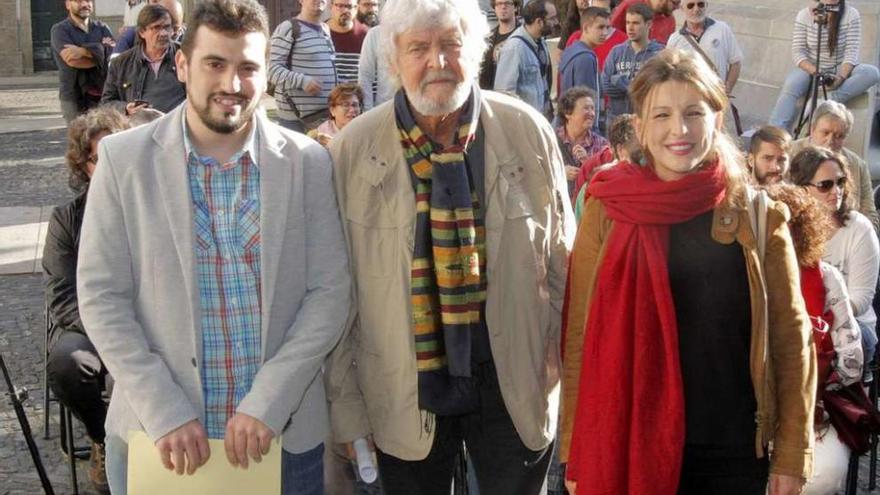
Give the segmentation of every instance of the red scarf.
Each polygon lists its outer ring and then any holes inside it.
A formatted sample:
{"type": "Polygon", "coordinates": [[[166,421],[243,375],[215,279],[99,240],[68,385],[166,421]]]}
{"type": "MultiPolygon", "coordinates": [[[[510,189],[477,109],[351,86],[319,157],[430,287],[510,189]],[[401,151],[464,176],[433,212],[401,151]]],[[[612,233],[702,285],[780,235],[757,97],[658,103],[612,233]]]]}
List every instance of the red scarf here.
{"type": "Polygon", "coordinates": [[[667,256],[670,225],[681,223],[715,208],[725,196],[725,169],[716,162],[678,180],[665,182],[658,179],[652,169],[625,162],[597,175],[589,185],[588,194],[602,201],[608,216],[614,222],[599,269],[587,321],[577,406],[567,473],[568,478],[578,483],[578,495],[675,495],[678,486],[684,442],[684,400],[680,366],[676,316],[667,272],[667,256]]]}
{"type": "MultiPolygon", "coordinates": [[[[834,314],[830,311],[825,311],[826,290],[819,265],[818,264],[811,267],[800,267],[800,274],[801,290],[810,320],[813,332],[813,341],[817,356],[818,365],[817,400],[828,383],[832,367],[832,363],[835,353],[833,341],[830,333],[830,329],[834,322],[834,314]]],[[[817,414],[817,422],[822,420],[822,414],[817,414]]]]}

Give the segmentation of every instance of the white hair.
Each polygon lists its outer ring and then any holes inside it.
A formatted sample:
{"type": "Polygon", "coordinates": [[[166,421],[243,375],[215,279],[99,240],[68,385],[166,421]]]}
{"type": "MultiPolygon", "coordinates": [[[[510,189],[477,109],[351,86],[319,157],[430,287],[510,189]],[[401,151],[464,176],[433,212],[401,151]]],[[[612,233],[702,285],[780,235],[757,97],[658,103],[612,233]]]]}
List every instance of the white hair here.
{"type": "Polygon", "coordinates": [[[854,119],[853,115],[847,107],[843,104],[833,100],[825,100],[818,104],[815,110],[812,127],[814,128],[821,119],[825,117],[829,117],[834,118],[844,124],[846,129],[846,134],[849,134],[853,125],[854,119]]]}
{"type": "MultiPolygon", "coordinates": [[[[381,28],[379,40],[380,44],[380,56],[384,58],[389,67],[397,67],[396,61],[398,49],[396,41],[400,34],[415,29],[436,29],[459,28],[462,34],[461,65],[467,75],[474,77],[478,75],[482,57],[486,47],[486,38],[490,32],[488,23],[476,0],[387,0],[380,14],[381,28]]],[[[389,76],[394,87],[399,88],[401,84],[398,76],[393,71],[389,76]]]]}

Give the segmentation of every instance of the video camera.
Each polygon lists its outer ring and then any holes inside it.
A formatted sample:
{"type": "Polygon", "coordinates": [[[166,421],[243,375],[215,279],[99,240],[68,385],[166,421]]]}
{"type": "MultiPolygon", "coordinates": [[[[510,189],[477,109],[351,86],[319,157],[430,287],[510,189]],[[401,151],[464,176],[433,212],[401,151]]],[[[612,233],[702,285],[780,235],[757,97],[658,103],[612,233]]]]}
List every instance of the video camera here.
{"type": "Polygon", "coordinates": [[[831,5],[819,2],[817,6],[812,9],[814,23],[822,25],[827,25],[828,19],[828,14],[834,12],[840,12],[840,4],[831,5]]]}

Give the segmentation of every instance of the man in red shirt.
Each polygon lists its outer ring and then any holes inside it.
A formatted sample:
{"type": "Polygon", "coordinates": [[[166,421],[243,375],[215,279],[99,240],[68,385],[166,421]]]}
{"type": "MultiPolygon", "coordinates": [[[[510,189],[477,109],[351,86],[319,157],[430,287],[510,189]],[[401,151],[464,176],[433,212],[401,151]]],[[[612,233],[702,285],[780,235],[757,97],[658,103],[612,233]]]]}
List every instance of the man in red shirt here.
{"type": "Polygon", "coordinates": [[[648,38],[665,45],[669,37],[676,30],[676,22],[672,12],[680,7],[681,0],[624,0],[612,11],[611,25],[619,31],[626,32],[626,11],[632,4],[641,3],[648,5],[654,11],[654,15],[648,38]]]}

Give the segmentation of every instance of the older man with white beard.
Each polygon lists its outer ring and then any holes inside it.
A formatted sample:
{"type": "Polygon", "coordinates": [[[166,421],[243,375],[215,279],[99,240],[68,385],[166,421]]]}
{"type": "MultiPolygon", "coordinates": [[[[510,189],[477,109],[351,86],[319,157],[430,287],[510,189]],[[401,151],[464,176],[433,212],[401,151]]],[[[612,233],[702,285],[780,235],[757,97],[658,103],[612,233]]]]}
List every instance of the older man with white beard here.
{"type": "Polygon", "coordinates": [[[568,254],[574,227],[561,158],[552,129],[536,110],[513,98],[480,89],[475,83],[489,27],[472,0],[389,0],[382,12],[383,55],[399,88],[394,98],[351,122],[331,143],[339,202],[357,286],[357,301],[346,333],[326,367],[334,440],[345,445],[364,437],[375,443],[383,488],[387,494],[448,494],[457,456],[465,445],[474,467],[482,494],[539,494],[551,456],[558,406],[560,316],[568,254]]]}

